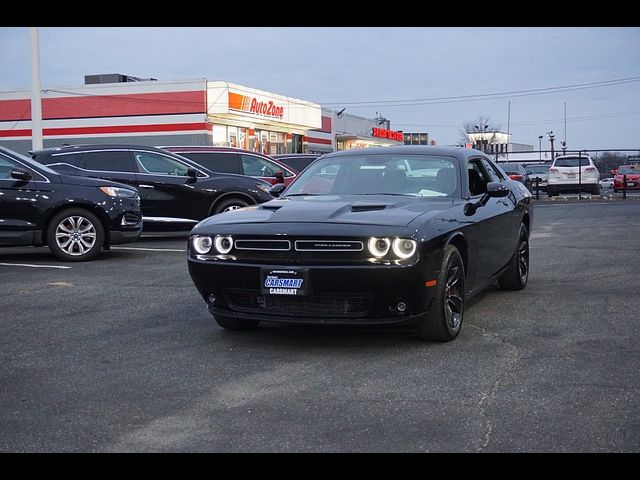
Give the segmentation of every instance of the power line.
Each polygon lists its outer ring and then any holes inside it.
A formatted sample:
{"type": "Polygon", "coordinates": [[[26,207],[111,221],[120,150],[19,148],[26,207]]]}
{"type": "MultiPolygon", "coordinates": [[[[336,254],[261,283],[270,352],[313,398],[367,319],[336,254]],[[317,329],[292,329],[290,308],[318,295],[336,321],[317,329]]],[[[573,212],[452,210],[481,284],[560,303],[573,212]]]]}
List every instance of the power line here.
{"type": "Polygon", "coordinates": [[[617,85],[636,82],[640,81],[640,77],[627,77],[629,78],[618,79],[587,83],[522,90],[478,94],[412,99],[386,100],[341,102],[320,102],[320,104],[326,107],[333,106],[340,106],[352,108],[364,108],[384,105],[385,107],[423,105],[466,102],[470,101],[500,99],[501,98],[551,94],[556,93],[617,85]]]}

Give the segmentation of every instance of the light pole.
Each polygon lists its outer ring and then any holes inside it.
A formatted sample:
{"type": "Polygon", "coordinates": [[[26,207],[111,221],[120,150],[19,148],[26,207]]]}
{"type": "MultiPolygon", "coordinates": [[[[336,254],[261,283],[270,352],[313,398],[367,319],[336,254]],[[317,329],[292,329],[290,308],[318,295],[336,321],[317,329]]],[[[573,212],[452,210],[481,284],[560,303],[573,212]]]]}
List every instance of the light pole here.
{"type": "Polygon", "coordinates": [[[554,144],[555,136],[553,133],[553,131],[548,131],[547,134],[549,138],[551,149],[551,160],[553,163],[554,159],[554,144]]]}
{"type": "Polygon", "coordinates": [[[482,146],[481,150],[486,153],[485,142],[484,138],[486,131],[489,127],[488,125],[480,125],[482,126],[475,125],[474,127],[479,133],[483,133],[480,137],[480,141],[476,143],[478,143],[482,146]]]}
{"type": "Polygon", "coordinates": [[[538,137],[539,141],[539,158],[540,162],[542,158],[541,155],[541,144],[543,137],[543,135],[541,135],[538,137]]]}

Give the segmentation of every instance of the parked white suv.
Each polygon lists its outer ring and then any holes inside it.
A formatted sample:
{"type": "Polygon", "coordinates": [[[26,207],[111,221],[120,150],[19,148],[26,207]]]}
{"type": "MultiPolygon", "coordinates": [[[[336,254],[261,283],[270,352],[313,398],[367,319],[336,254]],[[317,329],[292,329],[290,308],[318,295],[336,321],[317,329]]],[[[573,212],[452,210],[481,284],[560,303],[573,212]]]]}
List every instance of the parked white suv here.
{"type": "Polygon", "coordinates": [[[547,192],[549,197],[557,195],[562,191],[571,191],[576,192],[581,191],[585,191],[595,195],[599,194],[600,187],[599,182],[600,174],[592,159],[588,155],[580,156],[576,154],[557,156],[548,171],[547,186],[547,192]]]}

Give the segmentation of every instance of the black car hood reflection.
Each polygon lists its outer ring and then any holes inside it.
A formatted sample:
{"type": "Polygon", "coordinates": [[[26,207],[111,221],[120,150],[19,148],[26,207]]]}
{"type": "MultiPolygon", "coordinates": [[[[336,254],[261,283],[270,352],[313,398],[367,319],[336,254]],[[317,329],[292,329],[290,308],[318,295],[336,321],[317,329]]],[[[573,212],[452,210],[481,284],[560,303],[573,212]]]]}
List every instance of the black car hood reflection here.
{"type": "Polygon", "coordinates": [[[385,195],[360,195],[346,196],[320,195],[318,196],[290,197],[275,200],[256,206],[248,207],[235,211],[217,215],[206,220],[203,224],[208,225],[260,223],[344,223],[369,225],[406,226],[419,216],[429,213],[434,215],[452,207],[453,200],[443,198],[431,199],[405,196],[385,195]]]}

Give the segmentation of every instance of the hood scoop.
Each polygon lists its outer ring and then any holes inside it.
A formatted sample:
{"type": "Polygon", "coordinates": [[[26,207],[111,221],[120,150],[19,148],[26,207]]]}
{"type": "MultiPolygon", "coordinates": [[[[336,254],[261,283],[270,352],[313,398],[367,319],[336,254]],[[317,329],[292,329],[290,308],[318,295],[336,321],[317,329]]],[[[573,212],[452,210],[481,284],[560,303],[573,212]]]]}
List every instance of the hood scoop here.
{"type": "Polygon", "coordinates": [[[352,204],[350,207],[351,212],[361,212],[378,211],[386,209],[390,205],[386,204],[352,204]]]}
{"type": "Polygon", "coordinates": [[[261,208],[264,210],[272,211],[273,212],[279,210],[284,205],[278,204],[272,204],[270,205],[261,205],[261,208]]]}

